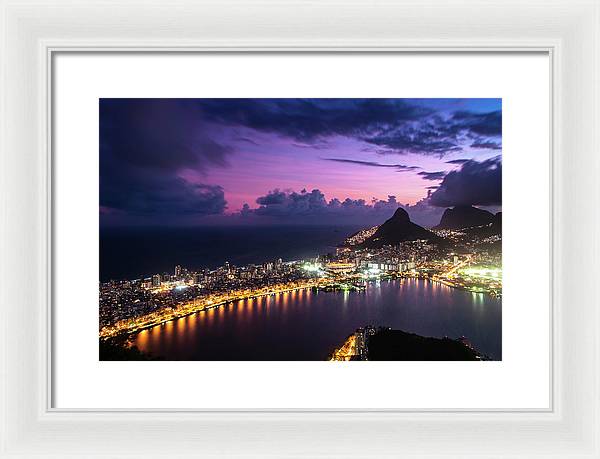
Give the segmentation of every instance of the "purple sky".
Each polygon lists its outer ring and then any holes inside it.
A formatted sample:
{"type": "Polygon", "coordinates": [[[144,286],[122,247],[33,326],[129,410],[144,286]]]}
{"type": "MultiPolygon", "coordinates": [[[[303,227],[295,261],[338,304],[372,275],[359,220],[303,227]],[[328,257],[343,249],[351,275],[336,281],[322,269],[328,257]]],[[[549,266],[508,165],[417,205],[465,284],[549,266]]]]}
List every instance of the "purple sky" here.
{"type": "Polygon", "coordinates": [[[406,205],[413,221],[428,226],[436,224],[445,207],[467,204],[501,209],[501,99],[100,99],[100,205],[102,225],[147,225],[266,224],[295,223],[318,224],[376,224],[390,215],[399,204],[406,205]]]}

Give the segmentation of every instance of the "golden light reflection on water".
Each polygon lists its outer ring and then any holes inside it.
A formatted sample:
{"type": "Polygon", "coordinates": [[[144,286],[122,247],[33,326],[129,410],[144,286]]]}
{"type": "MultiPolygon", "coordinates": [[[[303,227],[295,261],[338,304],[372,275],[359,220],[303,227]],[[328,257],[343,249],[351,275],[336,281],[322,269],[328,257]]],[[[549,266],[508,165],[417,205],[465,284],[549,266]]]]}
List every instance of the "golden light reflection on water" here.
{"type": "Polygon", "coordinates": [[[212,309],[207,310],[205,314],[205,322],[206,322],[205,326],[209,327],[212,326],[215,321],[215,308],[210,308],[212,309]]]}
{"type": "MultiPolygon", "coordinates": [[[[282,295],[281,299],[281,303],[284,310],[287,309],[288,304],[290,299],[290,296],[288,292],[284,292],[282,295]]],[[[278,298],[279,300],[279,295],[278,298]]]]}
{"type": "Polygon", "coordinates": [[[296,327],[295,318],[307,307],[314,320],[316,308],[323,307],[324,300],[328,307],[321,310],[326,314],[333,310],[332,315],[338,314],[337,321],[352,320],[357,316],[364,316],[362,304],[361,296],[370,308],[376,308],[384,285],[389,296],[400,305],[408,298],[416,297],[414,312],[404,307],[403,314],[418,314],[423,305],[431,303],[441,312],[440,321],[446,317],[445,313],[449,307],[456,308],[466,307],[474,312],[474,317],[485,317],[491,309],[488,305],[485,294],[460,291],[438,282],[420,281],[413,279],[403,279],[388,283],[369,283],[365,292],[353,293],[346,291],[321,295],[309,288],[283,292],[277,294],[241,300],[204,311],[142,331],[131,339],[142,350],[157,354],[163,353],[174,353],[174,349],[181,349],[182,354],[201,346],[208,339],[218,336],[222,339],[228,333],[234,333],[240,336],[250,336],[255,327],[265,327],[259,321],[271,320],[277,327],[286,326],[296,327]],[[455,293],[460,297],[458,301],[445,298],[448,293],[455,293]],[[326,302],[329,301],[343,307],[336,310],[326,302]]]}
{"type": "Polygon", "coordinates": [[[150,331],[146,330],[143,330],[137,335],[136,340],[136,344],[138,348],[143,349],[147,348],[149,340],[150,340],[150,331]]]}

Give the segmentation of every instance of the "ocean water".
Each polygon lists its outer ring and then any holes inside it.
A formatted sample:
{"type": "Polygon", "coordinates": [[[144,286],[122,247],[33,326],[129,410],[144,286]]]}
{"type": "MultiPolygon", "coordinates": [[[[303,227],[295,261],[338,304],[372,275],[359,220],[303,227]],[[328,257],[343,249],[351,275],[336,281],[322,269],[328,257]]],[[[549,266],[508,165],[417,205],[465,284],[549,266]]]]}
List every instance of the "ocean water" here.
{"type": "Polygon", "coordinates": [[[285,261],[308,258],[333,251],[344,238],[362,228],[358,226],[280,226],[258,227],[240,226],[236,227],[165,228],[101,228],[99,249],[100,255],[100,281],[135,279],[156,273],[173,272],[175,264],[189,269],[214,268],[221,265],[227,261],[235,265],[257,264],[281,258],[285,261]]]}

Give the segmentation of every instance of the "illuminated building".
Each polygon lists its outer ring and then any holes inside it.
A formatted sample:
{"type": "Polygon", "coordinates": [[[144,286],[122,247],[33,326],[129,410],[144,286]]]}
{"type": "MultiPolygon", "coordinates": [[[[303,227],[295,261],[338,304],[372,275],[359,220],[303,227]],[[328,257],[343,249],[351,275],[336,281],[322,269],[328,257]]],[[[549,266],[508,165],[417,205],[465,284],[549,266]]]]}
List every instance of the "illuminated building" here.
{"type": "Polygon", "coordinates": [[[350,273],[355,271],[356,267],[354,263],[340,262],[330,262],[325,265],[326,269],[330,272],[337,274],[343,274],[350,273]]]}
{"type": "Polygon", "coordinates": [[[141,283],[142,288],[147,289],[148,289],[152,288],[152,280],[150,279],[144,279],[141,283]]]}

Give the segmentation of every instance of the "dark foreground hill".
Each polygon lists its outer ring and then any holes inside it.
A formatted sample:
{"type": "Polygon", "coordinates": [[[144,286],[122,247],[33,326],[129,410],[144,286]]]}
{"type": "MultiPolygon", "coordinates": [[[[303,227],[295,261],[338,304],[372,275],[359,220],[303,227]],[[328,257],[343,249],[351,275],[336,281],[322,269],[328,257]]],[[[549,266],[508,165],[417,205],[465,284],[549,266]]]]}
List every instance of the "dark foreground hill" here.
{"type": "Polygon", "coordinates": [[[368,360],[391,361],[469,361],[480,360],[477,352],[459,341],[448,338],[441,339],[422,336],[397,330],[383,329],[368,338],[368,360]]]}
{"type": "Polygon", "coordinates": [[[392,217],[382,224],[373,235],[360,244],[360,248],[379,248],[388,245],[395,245],[401,242],[417,240],[428,240],[432,242],[440,242],[441,238],[422,227],[410,221],[408,213],[403,208],[398,208],[392,217]]]}

